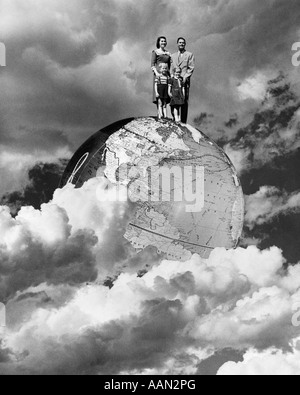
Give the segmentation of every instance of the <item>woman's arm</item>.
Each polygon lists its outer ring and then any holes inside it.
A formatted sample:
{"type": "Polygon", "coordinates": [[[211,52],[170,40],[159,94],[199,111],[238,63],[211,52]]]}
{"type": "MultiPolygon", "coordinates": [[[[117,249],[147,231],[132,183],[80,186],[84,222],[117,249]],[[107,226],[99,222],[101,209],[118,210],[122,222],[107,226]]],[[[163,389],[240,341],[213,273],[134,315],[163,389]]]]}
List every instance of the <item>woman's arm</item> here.
{"type": "Polygon", "coordinates": [[[156,77],[155,82],[155,93],[157,98],[159,98],[158,85],[158,80],[156,77]]]}
{"type": "Polygon", "coordinates": [[[155,75],[158,76],[158,73],[156,68],[157,62],[157,55],[155,51],[152,52],[151,64],[151,68],[155,75]]]}

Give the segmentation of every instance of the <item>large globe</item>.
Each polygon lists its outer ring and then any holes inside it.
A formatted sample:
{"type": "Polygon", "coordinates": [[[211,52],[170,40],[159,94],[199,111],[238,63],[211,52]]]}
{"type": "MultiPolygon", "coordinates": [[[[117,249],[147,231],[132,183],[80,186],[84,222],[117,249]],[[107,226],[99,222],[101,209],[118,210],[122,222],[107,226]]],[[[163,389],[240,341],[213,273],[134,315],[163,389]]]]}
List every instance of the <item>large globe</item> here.
{"type": "Polygon", "coordinates": [[[61,188],[68,183],[72,183],[79,188],[90,178],[98,176],[105,177],[109,186],[127,188],[129,202],[134,206],[133,213],[124,231],[124,238],[128,240],[137,251],[152,247],[168,259],[185,261],[191,258],[192,254],[196,253],[206,259],[216,247],[236,248],[242,232],[244,217],[244,200],[241,185],[233,165],[223,150],[200,131],[188,125],[177,124],[169,120],[159,121],[150,117],[140,118],[123,120],[105,128],[94,135],[77,151],[67,167],[61,182],[61,188]]]}

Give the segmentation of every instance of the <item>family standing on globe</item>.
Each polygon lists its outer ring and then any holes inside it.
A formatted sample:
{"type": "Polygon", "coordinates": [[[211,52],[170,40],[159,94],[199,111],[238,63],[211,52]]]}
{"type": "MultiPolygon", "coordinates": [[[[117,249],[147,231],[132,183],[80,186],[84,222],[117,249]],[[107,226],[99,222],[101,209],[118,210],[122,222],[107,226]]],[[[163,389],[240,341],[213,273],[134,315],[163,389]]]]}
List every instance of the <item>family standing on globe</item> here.
{"type": "Polygon", "coordinates": [[[186,50],[186,42],[185,38],[181,37],[177,39],[178,51],[172,55],[167,49],[167,41],[166,37],[162,36],[157,39],[157,49],[152,52],[151,68],[154,74],[153,91],[153,103],[157,104],[158,114],[158,118],[162,119],[167,117],[167,105],[170,104],[173,121],[187,123],[189,99],[190,83],[195,67],[195,59],[194,55],[186,50]]]}

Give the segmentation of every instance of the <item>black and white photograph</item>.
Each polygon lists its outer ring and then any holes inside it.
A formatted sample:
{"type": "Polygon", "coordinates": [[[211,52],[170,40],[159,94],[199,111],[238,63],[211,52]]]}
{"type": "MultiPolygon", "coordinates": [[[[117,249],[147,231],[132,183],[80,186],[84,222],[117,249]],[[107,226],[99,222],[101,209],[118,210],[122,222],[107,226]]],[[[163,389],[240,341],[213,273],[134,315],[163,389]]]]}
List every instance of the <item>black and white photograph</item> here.
{"type": "Polygon", "coordinates": [[[200,391],[201,376],[229,376],[300,375],[300,0],[0,0],[0,376],[98,376],[100,391],[125,390],[133,392],[152,390],[179,390],[200,391]]]}

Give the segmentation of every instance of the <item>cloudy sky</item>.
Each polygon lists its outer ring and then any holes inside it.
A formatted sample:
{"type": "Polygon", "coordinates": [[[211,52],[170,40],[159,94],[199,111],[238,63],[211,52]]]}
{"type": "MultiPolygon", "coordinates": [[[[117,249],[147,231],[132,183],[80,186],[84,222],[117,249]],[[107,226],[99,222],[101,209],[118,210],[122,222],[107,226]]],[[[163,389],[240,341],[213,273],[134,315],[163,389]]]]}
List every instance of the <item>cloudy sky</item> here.
{"type": "Polygon", "coordinates": [[[0,41],[6,45],[7,67],[0,67],[0,196],[4,205],[0,210],[0,301],[7,303],[8,324],[0,346],[0,373],[49,374],[161,373],[214,374],[300,373],[300,330],[290,323],[300,301],[299,237],[300,227],[300,87],[298,80],[300,71],[291,64],[293,42],[300,41],[300,3],[295,0],[0,0],[0,41]],[[186,36],[189,50],[195,53],[197,64],[192,82],[190,123],[199,127],[222,145],[238,169],[246,197],[246,225],[241,247],[235,251],[215,250],[207,262],[196,256],[186,264],[162,261],[151,251],[137,257],[129,250],[120,231],[126,218],[126,207],[118,205],[99,206],[95,198],[98,180],[92,180],[80,190],[70,188],[55,191],[62,165],[87,138],[102,127],[122,118],[156,114],[151,100],[152,82],[150,60],[157,36],[162,34],[168,37],[170,51],[175,53],[177,36],[186,36]]]}
{"type": "Polygon", "coordinates": [[[189,50],[195,53],[197,65],[193,80],[190,123],[202,113],[214,114],[213,134],[234,116],[238,115],[242,122],[249,119],[249,113],[264,97],[266,81],[277,75],[278,70],[291,71],[291,46],[298,38],[299,2],[295,0],[153,0],[132,1],[128,0],[39,0],[0,0],[0,39],[7,47],[7,68],[0,68],[0,117],[0,169],[2,188],[6,193],[26,178],[25,170],[37,161],[49,162],[61,157],[68,157],[89,136],[100,128],[120,119],[133,116],[155,114],[155,109],[151,101],[151,85],[150,58],[158,35],[163,34],[169,38],[169,50],[175,53],[177,36],[186,36],[189,50]]]}

